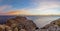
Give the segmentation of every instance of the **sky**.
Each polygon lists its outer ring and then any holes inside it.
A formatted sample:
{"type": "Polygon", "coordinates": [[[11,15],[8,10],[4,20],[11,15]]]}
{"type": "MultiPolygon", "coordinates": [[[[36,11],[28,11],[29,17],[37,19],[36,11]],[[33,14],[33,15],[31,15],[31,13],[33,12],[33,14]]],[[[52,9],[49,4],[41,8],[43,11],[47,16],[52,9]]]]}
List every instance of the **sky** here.
{"type": "Polygon", "coordinates": [[[0,0],[0,15],[60,15],[60,0],[0,0]]]}

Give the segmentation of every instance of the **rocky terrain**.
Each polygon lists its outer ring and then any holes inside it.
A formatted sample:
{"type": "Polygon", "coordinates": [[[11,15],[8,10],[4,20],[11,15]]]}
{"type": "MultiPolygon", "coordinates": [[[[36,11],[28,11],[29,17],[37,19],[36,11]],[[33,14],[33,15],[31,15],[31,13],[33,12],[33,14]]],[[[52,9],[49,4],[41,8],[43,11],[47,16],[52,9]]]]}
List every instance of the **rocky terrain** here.
{"type": "Polygon", "coordinates": [[[48,24],[41,28],[38,28],[35,23],[31,20],[28,19],[24,16],[17,16],[13,18],[8,18],[5,24],[0,24],[0,31],[60,31],[60,19],[58,19],[54,21],[53,21],[49,24],[48,24]]]}
{"type": "Polygon", "coordinates": [[[35,23],[31,20],[30,20],[23,16],[16,16],[15,18],[11,18],[7,19],[6,23],[5,24],[1,24],[0,27],[0,31],[36,31],[38,28],[35,23]]]}
{"type": "Polygon", "coordinates": [[[56,19],[58,20],[53,21],[49,24],[45,25],[44,27],[39,29],[39,31],[60,31],[60,19],[56,19]]]}

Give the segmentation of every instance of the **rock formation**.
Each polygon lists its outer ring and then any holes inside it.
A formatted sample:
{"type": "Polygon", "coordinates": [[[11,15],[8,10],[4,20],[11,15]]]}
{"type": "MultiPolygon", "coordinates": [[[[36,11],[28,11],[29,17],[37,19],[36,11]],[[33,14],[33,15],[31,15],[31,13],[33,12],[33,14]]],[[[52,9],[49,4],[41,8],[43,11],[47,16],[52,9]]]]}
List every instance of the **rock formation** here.
{"type": "Polygon", "coordinates": [[[31,20],[30,20],[23,16],[16,16],[15,18],[11,18],[7,19],[6,24],[2,25],[0,25],[0,31],[35,31],[37,28],[38,30],[38,28],[35,23],[31,20]]]}
{"type": "Polygon", "coordinates": [[[48,24],[42,28],[41,29],[40,31],[44,30],[45,31],[60,31],[60,19],[56,19],[58,20],[53,21],[49,24],[48,24]]]}
{"type": "Polygon", "coordinates": [[[39,29],[33,21],[28,19],[24,16],[15,16],[17,17],[7,19],[6,23],[4,24],[0,24],[0,31],[60,31],[60,19],[58,19],[54,21],[53,21],[49,24],[48,24],[43,27],[39,29]]]}

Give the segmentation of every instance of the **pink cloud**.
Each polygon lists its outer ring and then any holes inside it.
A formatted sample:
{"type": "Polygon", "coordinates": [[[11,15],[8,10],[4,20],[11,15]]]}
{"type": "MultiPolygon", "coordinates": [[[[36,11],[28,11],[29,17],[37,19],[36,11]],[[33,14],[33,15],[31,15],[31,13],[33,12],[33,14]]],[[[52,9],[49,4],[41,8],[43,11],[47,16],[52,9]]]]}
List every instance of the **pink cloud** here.
{"type": "MultiPolygon", "coordinates": [[[[12,8],[12,6],[6,5],[2,5],[4,6],[0,6],[0,15],[5,15],[6,12],[4,11],[7,9],[12,8]]],[[[9,11],[9,10],[8,9],[8,11],[9,11]]]]}
{"type": "Polygon", "coordinates": [[[0,6],[0,12],[2,12],[6,9],[11,8],[13,7],[6,5],[2,5],[4,6],[0,6]]]}

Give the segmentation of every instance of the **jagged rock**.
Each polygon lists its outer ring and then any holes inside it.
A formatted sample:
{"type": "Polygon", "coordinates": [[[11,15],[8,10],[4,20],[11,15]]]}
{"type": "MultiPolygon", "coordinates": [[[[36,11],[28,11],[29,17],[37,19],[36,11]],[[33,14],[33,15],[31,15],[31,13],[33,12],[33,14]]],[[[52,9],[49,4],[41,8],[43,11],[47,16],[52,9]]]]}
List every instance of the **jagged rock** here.
{"type": "Polygon", "coordinates": [[[8,19],[6,22],[6,24],[2,25],[0,25],[0,31],[35,31],[37,28],[38,30],[38,28],[35,23],[31,20],[30,20],[23,16],[16,16],[18,17],[8,19]]]}
{"type": "Polygon", "coordinates": [[[34,31],[36,29],[36,25],[34,24],[32,20],[28,20],[27,22],[26,20],[25,29],[28,31],[34,31]]]}
{"type": "Polygon", "coordinates": [[[25,29],[21,29],[20,31],[27,31],[25,29]]]}
{"type": "Polygon", "coordinates": [[[16,30],[19,31],[23,30],[26,31],[35,31],[33,30],[37,29],[37,27],[35,23],[31,20],[30,20],[23,16],[17,16],[17,17],[9,19],[6,21],[6,25],[11,27],[12,29],[16,31],[16,30]]]}
{"type": "Polygon", "coordinates": [[[51,22],[51,24],[55,25],[53,24],[55,24],[59,26],[60,26],[60,19],[58,19],[56,20],[51,22]]]}
{"type": "Polygon", "coordinates": [[[16,26],[13,31],[18,31],[18,28],[16,26]]]}
{"type": "Polygon", "coordinates": [[[6,25],[0,25],[0,31],[12,31],[11,27],[10,27],[6,25]]]}
{"type": "Polygon", "coordinates": [[[5,31],[12,31],[12,28],[6,25],[5,27],[5,31]]]}
{"type": "Polygon", "coordinates": [[[53,21],[49,24],[48,24],[41,29],[41,31],[44,29],[47,31],[60,31],[60,19],[56,19],[58,20],[53,21]]]}
{"type": "Polygon", "coordinates": [[[0,31],[5,31],[5,25],[0,25],[0,31]]]}

